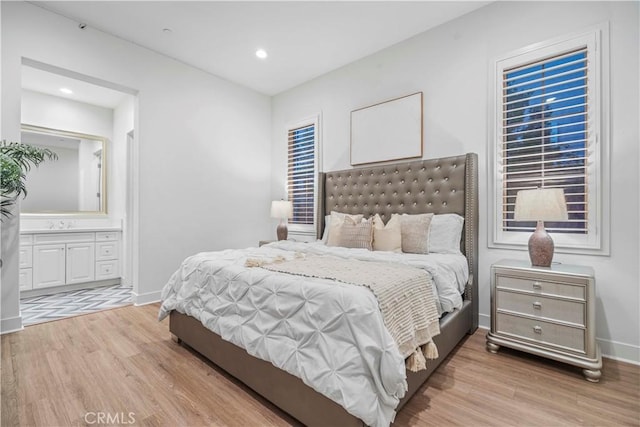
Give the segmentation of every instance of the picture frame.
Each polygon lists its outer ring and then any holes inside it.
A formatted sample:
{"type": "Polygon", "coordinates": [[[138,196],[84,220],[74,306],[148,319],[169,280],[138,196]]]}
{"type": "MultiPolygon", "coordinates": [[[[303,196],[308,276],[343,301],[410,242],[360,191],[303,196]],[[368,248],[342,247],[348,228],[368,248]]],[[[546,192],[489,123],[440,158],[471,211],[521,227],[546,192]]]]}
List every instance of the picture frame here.
{"type": "Polygon", "coordinates": [[[351,165],[357,165],[413,158],[421,158],[423,154],[423,92],[419,92],[396,98],[351,111],[350,159],[351,165]]]}

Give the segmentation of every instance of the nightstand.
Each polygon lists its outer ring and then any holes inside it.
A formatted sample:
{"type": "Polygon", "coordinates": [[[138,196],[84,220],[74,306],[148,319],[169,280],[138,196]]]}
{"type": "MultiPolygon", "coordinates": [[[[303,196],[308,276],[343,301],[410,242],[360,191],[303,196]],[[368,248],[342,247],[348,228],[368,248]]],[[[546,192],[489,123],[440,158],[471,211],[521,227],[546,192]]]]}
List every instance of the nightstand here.
{"type": "Polygon", "coordinates": [[[598,382],[601,376],[602,361],[600,351],[595,339],[595,280],[593,268],[553,263],[551,267],[532,267],[528,261],[510,260],[503,260],[491,265],[491,329],[487,336],[487,350],[495,354],[501,345],[574,365],[583,368],[583,374],[588,381],[598,382]]]}

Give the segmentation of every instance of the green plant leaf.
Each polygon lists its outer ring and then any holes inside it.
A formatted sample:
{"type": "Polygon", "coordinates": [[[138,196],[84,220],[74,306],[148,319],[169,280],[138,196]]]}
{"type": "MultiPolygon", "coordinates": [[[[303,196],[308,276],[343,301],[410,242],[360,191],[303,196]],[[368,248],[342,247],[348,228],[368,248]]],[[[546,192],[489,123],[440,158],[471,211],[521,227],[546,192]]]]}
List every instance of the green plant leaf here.
{"type": "Polygon", "coordinates": [[[37,166],[45,160],[58,160],[57,154],[48,148],[43,148],[15,142],[8,142],[3,139],[0,144],[0,214],[4,217],[10,216],[10,209],[20,195],[26,198],[27,192],[25,183],[26,175],[32,166],[37,166]]]}

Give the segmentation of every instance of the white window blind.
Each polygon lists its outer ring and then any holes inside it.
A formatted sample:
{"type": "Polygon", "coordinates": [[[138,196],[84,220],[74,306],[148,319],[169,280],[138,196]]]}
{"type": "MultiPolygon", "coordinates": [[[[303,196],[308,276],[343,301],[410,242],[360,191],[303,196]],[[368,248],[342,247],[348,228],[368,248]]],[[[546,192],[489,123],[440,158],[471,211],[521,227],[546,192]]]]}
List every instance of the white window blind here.
{"type": "Polygon", "coordinates": [[[316,123],[288,130],[288,163],[287,176],[288,196],[293,204],[293,217],[288,220],[290,224],[314,225],[314,223],[316,167],[316,123]]]}
{"type": "Polygon", "coordinates": [[[514,221],[515,200],[518,191],[537,188],[559,188],[564,189],[569,219],[565,221],[545,222],[545,228],[552,233],[557,248],[602,250],[602,225],[603,199],[603,179],[608,171],[602,161],[602,96],[601,53],[598,49],[599,31],[593,31],[569,38],[540,44],[520,51],[496,62],[496,75],[495,146],[490,150],[495,156],[493,245],[525,244],[536,225],[533,221],[514,221]]]}
{"type": "Polygon", "coordinates": [[[590,139],[589,100],[589,72],[586,46],[578,49],[542,59],[538,61],[503,70],[502,123],[502,138],[500,150],[502,158],[503,200],[502,208],[503,228],[509,231],[527,230],[532,231],[535,227],[535,222],[513,221],[516,194],[519,190],[538,188],[560,188],[564,190],[569,214],[568,221],[545,223],[547,231],[586,234],[589,211],[587,202],[589,184],[587,170],[590,139]]]}

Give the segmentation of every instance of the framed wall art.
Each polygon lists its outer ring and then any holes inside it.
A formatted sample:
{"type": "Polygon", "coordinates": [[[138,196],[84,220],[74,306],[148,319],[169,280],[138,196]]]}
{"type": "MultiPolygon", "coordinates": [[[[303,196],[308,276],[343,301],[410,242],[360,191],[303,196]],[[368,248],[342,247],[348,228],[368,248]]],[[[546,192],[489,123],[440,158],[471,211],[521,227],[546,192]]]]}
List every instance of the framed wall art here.
{"type": "Polygon", "coordinates": [[[394,160],[422,157],[423,153],[423,95],[421,91],[413,94],[393,99],[351,111],[351,140],[350,151],[351,165],[356,165],[394,160]]]}

